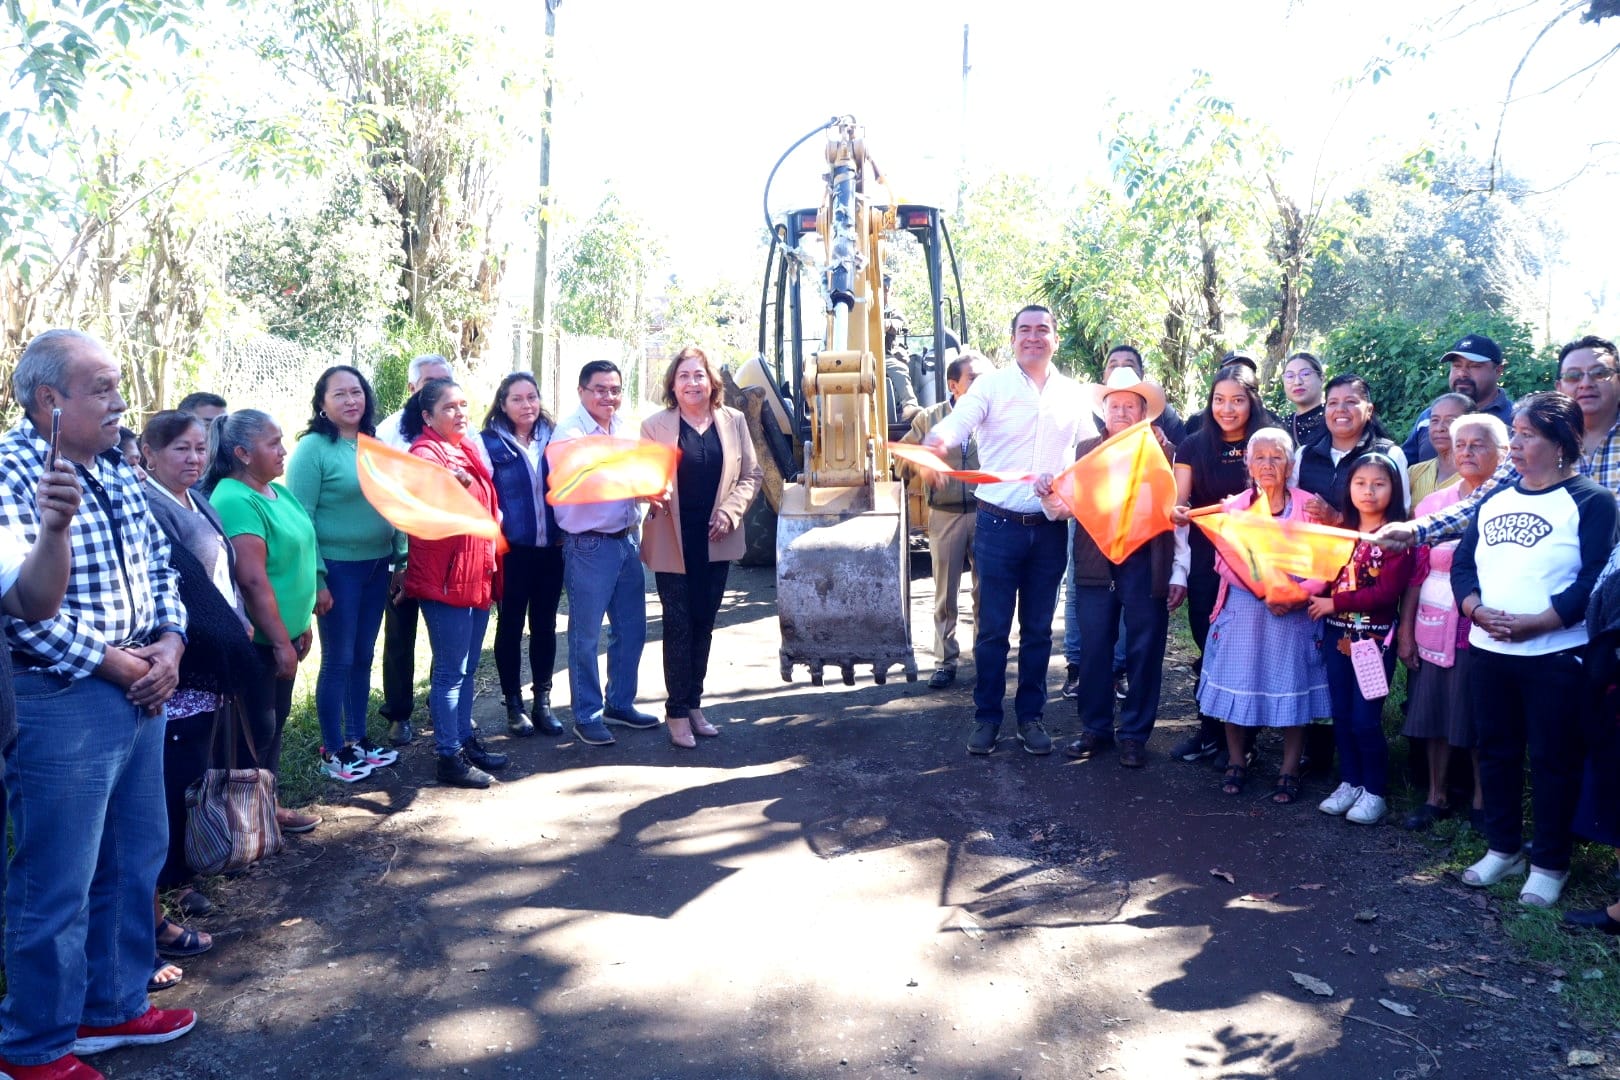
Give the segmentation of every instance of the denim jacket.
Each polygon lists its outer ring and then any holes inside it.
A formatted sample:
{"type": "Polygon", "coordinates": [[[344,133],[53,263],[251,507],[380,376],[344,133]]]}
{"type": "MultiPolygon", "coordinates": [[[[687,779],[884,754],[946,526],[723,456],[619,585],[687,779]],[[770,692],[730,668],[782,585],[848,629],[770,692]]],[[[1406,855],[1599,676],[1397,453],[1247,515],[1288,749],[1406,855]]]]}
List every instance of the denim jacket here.
{"type": "Polygon", "coordinates": [[[536,426],[534,439],[540,448],[540,473],[537,477],[527,454],[511,434],[497,427],[487,428],[480,435],[492,469],[494,484],[503,514],[502,529],[507,541],[514,546],[557,546],[562,539],[552,508],[544,499],[549,469],[544,452],[551,436],[551,428],[543,423],[536,426]]]}

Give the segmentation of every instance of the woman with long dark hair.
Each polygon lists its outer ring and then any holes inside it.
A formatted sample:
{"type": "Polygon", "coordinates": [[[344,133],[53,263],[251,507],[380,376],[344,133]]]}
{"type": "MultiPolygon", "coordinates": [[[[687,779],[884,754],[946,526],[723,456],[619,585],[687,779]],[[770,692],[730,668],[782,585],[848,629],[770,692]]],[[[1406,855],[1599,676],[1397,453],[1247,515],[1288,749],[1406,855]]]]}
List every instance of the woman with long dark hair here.
{"type": "MultiPolygon", "coordinates": [[[[1251,488],[1246,453],[1249,437],[1270,423],[1270,416],[1261,399],[1255,373],[1245,364],[1230,364],[1217,372],[1206,399],[1205,422],[1176,448],[1174,472],[1178,495],[1172,517],[1177,525],[1188,525],[1187,510],[1214,504],[1251,488]]],[[[1199,528],[1189,529],[1191,560],[1187,586],[1188,621],[1201,656],[1194,664],[1194,680],[1201,674],[1210,621],[1221,586],[1214,546],[1199,528]]],[[[1199,712],[1199,728],[1170,750],[1171,757],[1190,762],[1212,757],[1223,770],[1227,753],[1222,721],[1199,712]]]]}
{"type": "Polygon", "coordinates": [[[561,534],[552,511],[544,498],[548,472],[545,453],[555,422],[543,405],[535,378],[529,372],[515,372],[503,378],[483,422],[481,439],[502,513],[502,528],[509,547],[502,564],[502,584],[493,651],[511,735],[528,736],[537,729],[548,737],[563,734],[564,726],[551,709],[550,699],[556,654],[556,621],[563,585],[561,534]],[[530,675],[533,688],[533,712],[524,707],[521,648],[525,622],[528,626],[530,675]]]}
{"type": "Polygon", "coordinates": [[[1346,516],[1350,475],[1360,457],[1373,452],[1382,453],[1396,464],[1402,479],[1402,505],[1412,505],[1407,477],[1408,463],[1399,445],[1389,438],[1379,421],[1368,382],[1351,371],[1334,376],[1325,387],[1324,427],[1313,442],[1301,445],[1297,452],[1297,486],[1312,495],[1310,510],[1315,518],[1334,526],[1346,516]]]}
{"type": "Polygon", "coordinates": [[[287,466],[287,485],[313,521],[318,543],[316,613],[322,651],[315,698],[322,739],[321,769],[329,778],[351,783],[397,761],[398,752],[375,745],[366,732],[373,655],[394,572],[402,576],[406,550],[405,538],[370,505],[360,487],[357,464],[358,435],[375,436],[375,396],[363,374],[349,365],[329,367],[315,383],[309,423],[287,466]]]}

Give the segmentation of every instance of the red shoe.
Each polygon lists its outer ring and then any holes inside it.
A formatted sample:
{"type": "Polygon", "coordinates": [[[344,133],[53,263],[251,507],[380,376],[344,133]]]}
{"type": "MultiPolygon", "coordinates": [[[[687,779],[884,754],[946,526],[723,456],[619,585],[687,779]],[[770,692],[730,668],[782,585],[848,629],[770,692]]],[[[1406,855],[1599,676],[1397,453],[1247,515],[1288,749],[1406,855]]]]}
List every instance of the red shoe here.
{"type": "Polygon", "coordinates": [[[88,1055],[126,1046],[159,1044],[176,1039],[190,1031],[196,1022],[196,1013],[189,1009],[165,1010],[152,1007],[139,1017],[119,1025],[106,1027],[80,1026],[73,1047],[74,1054],[88,1055]]]}
{"type": "Polygon", "coordinates": [[[81,1061],[72,1054],[67,1054],[51,1062],[40,1065],[19,1065],[0,1059],[0,1077],[4,1080],[105,1080],[103,1074],[81,1061]]]}

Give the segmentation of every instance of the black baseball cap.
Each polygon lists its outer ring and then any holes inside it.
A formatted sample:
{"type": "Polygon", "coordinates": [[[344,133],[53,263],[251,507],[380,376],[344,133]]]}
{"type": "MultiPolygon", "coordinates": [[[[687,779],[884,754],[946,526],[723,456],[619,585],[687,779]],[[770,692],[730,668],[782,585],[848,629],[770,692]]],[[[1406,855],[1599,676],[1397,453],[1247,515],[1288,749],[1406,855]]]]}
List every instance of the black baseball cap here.
{"type": "Polygon", "coordinates": [[[1472,362],[1486,362],[1500,366],[1503,362],[1500,347],[1491,338],[1478,334],[1469,334],[1460,339],[1442,358],[1442,363],[1457,355],[1472,362]]]}

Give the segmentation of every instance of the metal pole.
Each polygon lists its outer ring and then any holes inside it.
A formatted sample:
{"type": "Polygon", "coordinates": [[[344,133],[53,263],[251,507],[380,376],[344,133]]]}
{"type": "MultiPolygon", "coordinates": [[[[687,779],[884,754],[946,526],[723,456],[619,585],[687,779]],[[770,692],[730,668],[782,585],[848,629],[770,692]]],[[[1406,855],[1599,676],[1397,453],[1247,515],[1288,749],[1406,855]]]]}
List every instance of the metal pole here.
{"type": "Polygon", "coordinates": [[[553,44],[555,32],[555,12],[562,0],[546,0],[544,60],[544,99],[541,119],[537,241],[532,306],[532,326],[530,334],[530,368],[540,386],[545,386],[544,356],[546,335],[550,185],[550,133],[552,122],[553,84],[553,44]]]}
{"type": "Polygon", "coordinates": [[[964,24],[963,32],[961,95],[959,130],[960,153],[957,203],[956,208],[956,221],[961,223],[964,209],[965,191],[967,180],[967,123],[968,101],[968,78],[971,68],[969,61],[969,24],[964,24]]]}

